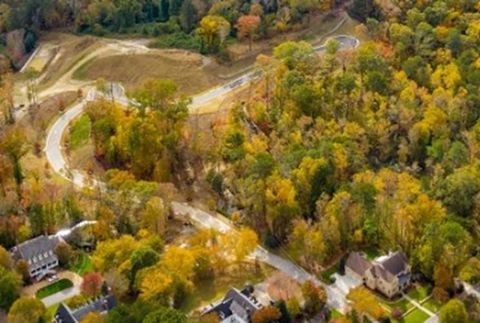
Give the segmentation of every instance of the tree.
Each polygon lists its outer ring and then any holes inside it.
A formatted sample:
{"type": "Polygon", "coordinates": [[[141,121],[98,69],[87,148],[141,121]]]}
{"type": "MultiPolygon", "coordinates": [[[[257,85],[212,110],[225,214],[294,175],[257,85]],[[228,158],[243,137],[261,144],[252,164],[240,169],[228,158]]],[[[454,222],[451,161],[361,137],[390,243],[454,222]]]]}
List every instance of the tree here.
{"type": "Polygon", "coordinates": [[[323,287],[317,286],[311,281],[307,281],[302,284],[301,288],[303,297],[305,301],[304,308],[307,313],[313,316],[322,310],[325,305],[327,300],[327,296],[325,291],[323,287]]]}
{"type": "Polygon", "coordinates": [[[242,261],[249,255],[253,252],[258,245],[258,238],[256,234],[253,230],[246,228],[241,228],[238,233],[231,236],[232,240],[230,243],[234,245],[234,252],[235,258],[238,262],[242,261]]]}
{"type": "Polygon", "coordinates": [[[1,266],[0,267],[0,308],[4,309],[8,309],[18,296],[22,285],[22,281],[20,276],[16,273],[8,270],[1,266]]]}
{"type": "Polygon", "coordinates": [[[198,14],[197,10],[192,1],[193,0],[184,0],[180,9],[180,17],[179,15],[180,24],[182,28],[185,33],[189,33],[192,31],[196,24],[198,20],[198,14]]]}
{"type": "Polygon", "coordinates": [[[278,308],[277,308],[273,306],[266,306],[254,312],[253,316],[252,317],[252,322],[255,323],[273,323],[278,321],[281,317],[281,313],[278,308]]]}
{"type": "Polygon", "coordinates": [[[100,314],[102,313],[94,312],[90,312],[81,319],[80,323],[101,323],[105,322],[105,315],[100,314]]]}
{"type": "Polygon", "coordinates": [[[160,308],[149,314],[145,318],[143,322],[146,323],[187,323],[187,317],[181,312],[172,308],[160,307],[160,308]]]}
{"type": "Polygon", "coordinates": [[[17,191],[20,199],[20,187],[23,182],[24,176],[21,164],[21,158],[27,153],[26,142],[26,137],[20,129],[15,129],[7,132],[0,142],[0,151],[3,151],[9,158],[13,166],[13,176],[17,185],[17,191]]]}
{"type": "Polygon", "coordinates": [[[156,267],[148,268],[141,273],[140,281],[140,285],[141,297],[145,300],[162,304],[168,304],[168,298],[173,290],[173,280],[170,275],[168,275],[164,272],[165,271],[157,266],[156,267]]]}
{"type": "Polygon", "coordinates": [[[235,26],[238,30],[238,36],[240,39],[245,38],[249,38],[249,50],[251,50],[254,36],[257,34],[261,19],[259,16],[253,15],[244,15],[239,17],[235,26]]]}
{"type": "Polygon", "coordinates": [[[145,207],[140,214],[141,220],[140,218],[141,227],[149,231],[154,234],[161,236],[163,236],[166,229],[167,215],[167,211],[163,201],[160,197],[153,197],[146,203],[145,207]]]}
{"type": "Polygon", "coordinates": [[[357,287],[350,290],[347,296],[348,300],[352,301],[352,306],[355,311],[361,314],[367,314],[371,316],[375,319],[379,319],[384,314],[384,310],[380,306],[375,296],[369,291],[364,287],[357,287]]]}
{"type": "Polygon", "coordinates": [[[475,257],[471,257],[463,267],[460,272],[459,276],[463,281],[468,282],[472,284],[475,284],[480,283],[480,259],[479,259],[475,257]]]}
{"type": "Polygon", "coordinates": [[[91,272],[89,273],[88,273],[83,276],[83,280],[81,285],[80,288],[83,294],[90,297],[94,297],[100,295],[103,279],[100,273],[95,272],[91,272]]]}
{"type": "Polygon", "coordinates": [[[468,322],[468,314],[465,305],[461,300],[457,299],[453,299],[446,303],[440,310],[440,323],[464,323],[468,322]]]}
{"type": "Polygon", "coordinates": [[[38,299],[33,297],[27,296],[23,296],[14,302],[8,314],[8,323],[35,322],[40,322],[41,317],[43,316],[46,311],[46,308],[42,302],[38,299]]]}
{"type": "Polygon", "coordinates": [[[72,248],[68,243],[61,241],[55,248],[55,252],[59,260],[60,265],[64,267],[68,266],[73,256],[73,252],[72,248]]]}
{"type": "Polygon", "coordinates": [[[6,249],[1,246],[0,247],[0,267],[4,267],[5,269],[10,270],[13,268],[14,264],[10,254],[6,249]]]}
{"type": "Polygon", "coordinates": [[[207,53],[212,52],[217,52],[230,32],[230,23],[224,18],[220,16],[211,15],[207,15],[202,18],[196,31],[202,40],[202,51],[207,53]]]}
{"type": "Polygon", "coordinates": [[[131,269],[129,274],[130,276],[130,283],[132,287],[134,284],[137,272],[144,268],[152,266],[157,263],[159,259],[159,255],[156,251],[149,247],[145,247],[137,250],[132,254],[130,261],[131,265],[131,269]]]}

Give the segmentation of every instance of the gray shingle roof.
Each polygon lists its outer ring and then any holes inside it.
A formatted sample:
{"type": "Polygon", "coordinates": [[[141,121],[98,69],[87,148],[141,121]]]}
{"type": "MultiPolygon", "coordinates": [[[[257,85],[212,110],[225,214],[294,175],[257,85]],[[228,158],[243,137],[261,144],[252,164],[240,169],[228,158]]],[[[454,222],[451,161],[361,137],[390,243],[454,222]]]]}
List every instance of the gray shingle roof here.
{"type": "Polygon", "coordinates": [[[112,295],[106,295],[108,296],[103,296],[96,299],[92,300],[85,304],[73,310],[63,303],[58,308],[55,316],[56,322],[61,323],[77,323],[81,321],[88,313],[95,312],[102,312],[109,311],[116,306],[116,298],[112,295]]]}
{"type": "Polygon", "coordinates": [[[54,250],[59,241],[59,237],[42,235],[35,238],[26,241],[14,247],[13,247],[11,251],[14,259],[18,260],[22,259],[28,261],[31,268],[40,267],[53,261],[58,259],[54,251],[54,250]]]}
{"type": "Polygon", "coordinates": [[[363,276],[366,270],[368,270],[371,266],[370,262],[363,257],[360,253],[356,252],[352,252],[347,259],[345,266],[349,268],[361,276],[363,276]]]}
{"type": "Polygon", "coordinates": [[[408,265],[407,263],[407,259],[404,253],[399,251],[398,251],[394,253],[388,258],[382,262],[381,263],[384,269],[393,275],[397,275],[406,270],[408,265]]]}

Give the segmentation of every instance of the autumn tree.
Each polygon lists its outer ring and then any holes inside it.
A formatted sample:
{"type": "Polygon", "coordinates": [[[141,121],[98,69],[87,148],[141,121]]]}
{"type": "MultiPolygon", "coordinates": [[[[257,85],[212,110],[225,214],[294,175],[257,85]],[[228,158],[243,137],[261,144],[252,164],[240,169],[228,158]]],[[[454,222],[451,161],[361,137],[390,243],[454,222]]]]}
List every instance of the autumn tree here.
{"type": "Polygon", "coordinates": [[[249,38],[249,50],[251,50],[254,36],[257,34],[261,19],[259,16],[253,15],[244,15],[239,17],[235,26],[238,31],[238,36],[240,39],[245,38],[249,38]]]}
{"type": "Polygon", "coordinates": [[[230,23],[224,18],[220,16],[212,15],[207,15],[200,20],[199,26],[195,32],[202,38],[202,51],[207,52],[217,52],[230,32],[230,23]]]}
{"type": "Polygon", "coordinates": [[[39,322],[42,317],[46,311],[45,305],[38,299],[34,297],[27,296],[23,296],[15,301],[10,309],[8,313],[8,323],[27,322],[39,322]]]}
{"type": "Polygon", "coordinates": [[[384,314],[384,310],[380,307],[376,298],[370,291],[363,287],[356,287],[358,288],[351,289],[346,297],[352,302],[352,306],[355,311],[363,315],[367,314],[376,319],[381,318],[384,314]]]}
{"type": "Polygon", "coordinates": [[[309,314],[313,316],[322,310],[326,303],[327,299],[326,291],[321,286],[317,286],[311,281],[307,281],[301,286],[303,298],[305,299],[304,310],[309,314]]]}
{"type": "Polygon", "coordinates": [[[255,323],[266,323],[277,322],[281,317],[281,313],[279,309],[273,306],[266,306],[254,312],[253,316],[252,317],[252,322],[255,323]]]}
{"type": "Polygon", "coordinates": [[[72,259],[73,255],[74,257],[72,248],[68,243],[64,242],[59,242],[55,248],[55,252],[59,260],[59,262],[61,266],[65,266],[69,265],[72,259]]]}
{"type": "Polygon", "coordinates": [[[83,280],[81,285],[80,288],[83,294],[87,296],[92,297],[99,295],[101,290],[103,279],[100,273],[96,272],[92,272],[88,273],[83,276],[83,280]]]}

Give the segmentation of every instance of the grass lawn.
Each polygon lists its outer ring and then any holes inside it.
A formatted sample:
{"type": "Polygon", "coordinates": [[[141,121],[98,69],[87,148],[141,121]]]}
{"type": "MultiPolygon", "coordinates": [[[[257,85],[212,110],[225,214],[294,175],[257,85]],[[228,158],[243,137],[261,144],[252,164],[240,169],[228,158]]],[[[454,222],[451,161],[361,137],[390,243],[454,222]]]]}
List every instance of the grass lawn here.
{"type": "Polygon", "coordinates": [[[87,143],[90,135],[91,127],[91,121],[88,116],[85,114],[75,121],[70,129],[70,149],[74,150],[86,143],[87,143]]]}
{"type": "Polygon", "coordinates": [[[322,272],[321,271],[320,276],[319,278],[324,282],[328,284],[334,283],[333,282],[331,278],[331,277],[336,271],[337,273],[338,268],[337,264],[335,264],[333,265],[322,272]]]}
{"type": "Polygon", "coordinates": [[[36,292],[36,297],[40,299],[47,297],[65,289],[72,287],[73,287],[73,282],[67,279],[62,279],[45,287],[44,287],[40,289],[36,292]]]}
{"type": "Polygon", "coordinates": [[[43,316],[43,322],[53,322],[54,316],[60,304],[55,304],[47,308],[47,310],[43,316]]]}
{"type": "Polygon", "coordinates": [[[392,301],[392,302],[385,300],[382,299],[377,296],[377,298],[382,305],[390,310],[390,311],[395,308],[399,308],[404,312],[413,307],[413,305],[407,300],[403,298],[397,301],[392,301]]]}
{"type": "Polygon", "coordinates": [[[423,285],[421,285],[417,283],[408,291],[407,295],[413,299],[419,302],[420,302],[424,299],[429,295],[429,292],[427,287],[423,285]]]}
{"type": "Polygon", "coordinates": [[[429,310],[435,313],[439,311],[442,305],[442,304],[433,298],[430,298],[429,300],[421,304],[423,306],[429,310]]]}
{"type": "Polygon", "coordinates": [[[187,296],[184,300],[180,309],[187,314],[194,310],[208,305],[221,299],[229,289],[233,287],[238,288],[242,288],[249,284],[253,285],[263,281],[267,277],[271,274],[272,268],[262,264],[257,270],[254,265],[246,264],[239,269],[227,272],[221,275],[217,275],[213,280],[207,280],[196,284],[193,293],[187,296]]]}
{"type": "Polygon", "coordinates": [[[403,322],[406,323],[422,323],[429,318],[429,315],[417,308],[411,312],[403,318],[403,322]]]}
{"type": "Polygon", "coordinates": [[[90,256],[84,252],[81,252],[78,257],[77,261],[74,264],[70,266],[70,270],[76,273],[81,276],[82,276],[86,273],[94,271],[93,270],[93,265],[91,261],[90,256]]]}

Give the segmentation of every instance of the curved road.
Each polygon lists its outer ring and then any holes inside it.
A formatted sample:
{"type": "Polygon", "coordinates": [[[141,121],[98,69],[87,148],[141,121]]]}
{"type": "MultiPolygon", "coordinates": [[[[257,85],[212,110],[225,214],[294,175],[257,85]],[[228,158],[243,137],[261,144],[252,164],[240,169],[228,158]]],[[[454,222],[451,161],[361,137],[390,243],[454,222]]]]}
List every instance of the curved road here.
{"type": "MultiPolygon", "coordinates": [[[[69,109],[59,117],[49,130],[44,151],[48,161],[54,171],[80,188],[97,187],[102,186],[101,182],[90,178],[79,170],[70,170],[62,152],[62,137],[70,122],[82,113],[86,104],[95,99],[96,93],[94,89],[90,89],[83,101],[69,109]]],[[[294,279],[300,282],[311,280],[325,288],[328,296],[328,304],[341,312],[345,311],[346,303],[345,294],[333,285],[326,285],[297,265],[286,259],[271,253],[259,246],[251,256],[282,271],[294,279]]],[[[212,228],[225,233],[235,228],[226,220],[183,203],[172,202],[173,213],[187,215],[199,225],[208,228],[212,228]]],[[[246,85],[260,76],[258,72],[250,72],[227,83],[192,98],[191,109],[204,104],[218,97],[226,94],[241,86],[246,85]]],[[[352,36],[340,35],[331,38],[335,39],[340,43],[339,50],[358,48],[360,41],[352,36]]],[[[114,99],[122,104],[128,105],[128,101],[122,94],[114,99]]],[[[316,52],[320,54],[324,53],[326,44],[314,48],[316,52]]],[[[68,234],[68,230],[60,233],[68,234]]]]}

